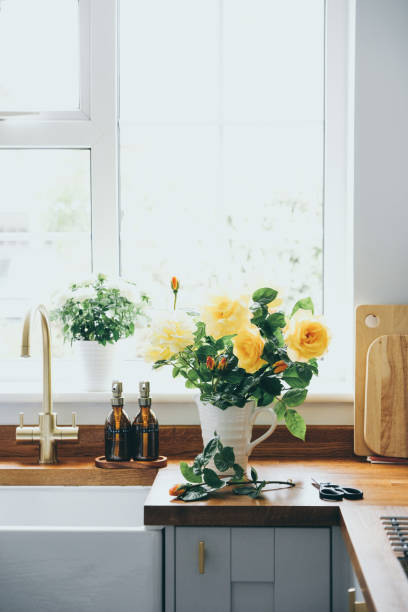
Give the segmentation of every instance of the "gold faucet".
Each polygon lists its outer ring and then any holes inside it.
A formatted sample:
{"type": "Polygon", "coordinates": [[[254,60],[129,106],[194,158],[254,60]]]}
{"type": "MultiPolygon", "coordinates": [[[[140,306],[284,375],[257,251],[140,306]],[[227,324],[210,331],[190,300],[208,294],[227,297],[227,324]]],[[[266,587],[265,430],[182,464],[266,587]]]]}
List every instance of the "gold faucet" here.
{"type": "Polygon", "coordinates": [[[39,441],[40,451],[39,464],[52,464],[57,463],[57,455],[56,442],[63,440],[77,440],[79,428],[76,424],[76,413],[72,412],[72,426],[57,426],[57,414],[52,411],[51,366],[51,335],[48,314],[45,306],[39,305],[28,312],[24,322],[21,353],[21,357],[30,357],[30,330],[37,311],[41,318],[43,357],[43,410],[39,415],[39,426],[24,426],[24,413],[20,413],[20,425],[16,429],[16,441],[35,442],[39,441]]]}

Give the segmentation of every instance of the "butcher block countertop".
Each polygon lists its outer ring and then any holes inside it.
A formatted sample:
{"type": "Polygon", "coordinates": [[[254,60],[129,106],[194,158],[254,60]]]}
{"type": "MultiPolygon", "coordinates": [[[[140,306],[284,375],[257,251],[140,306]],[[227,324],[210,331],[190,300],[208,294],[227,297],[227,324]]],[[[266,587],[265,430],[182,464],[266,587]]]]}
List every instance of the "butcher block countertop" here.
{"type": "Polygon", "coordinates": [[[291,478],[297,485],[293,488],[273,490],[268,485],[262,498],[254,500],[246,496],[238,496],[225,489],[207,500],[190,503],[178,501],[170,497],[168,491],[171,486],[183,480],[175,461],[158,473],[145,504],[145,525],[201,526],[340,526],[369,610],[379,612],[408,611],[408,580],[387,539],[379,517],[386,515],[408,516],[408,466],[371,464],[357,459],[320,459],[306,458],[301,460],[259,460],[251,462],[257,470],[260,478],[268,480],[285,480],[291,478]],[[360,488],[364,491],[364,500],[333,502],[319,500],[318,490],[310,484],[312,479],[360,488]]]}

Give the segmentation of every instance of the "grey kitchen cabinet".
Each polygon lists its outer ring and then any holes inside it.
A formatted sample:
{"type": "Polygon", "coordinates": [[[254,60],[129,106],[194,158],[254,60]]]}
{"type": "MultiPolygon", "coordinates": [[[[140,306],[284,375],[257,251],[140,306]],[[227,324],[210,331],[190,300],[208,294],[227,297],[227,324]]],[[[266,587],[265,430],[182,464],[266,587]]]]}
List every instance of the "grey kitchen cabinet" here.
{"type": "Polygon", "coordinates": [[[331,528],[215,527],[167,527],[166,532],[166,612],[249,612],[331,612],[331,528]]]}

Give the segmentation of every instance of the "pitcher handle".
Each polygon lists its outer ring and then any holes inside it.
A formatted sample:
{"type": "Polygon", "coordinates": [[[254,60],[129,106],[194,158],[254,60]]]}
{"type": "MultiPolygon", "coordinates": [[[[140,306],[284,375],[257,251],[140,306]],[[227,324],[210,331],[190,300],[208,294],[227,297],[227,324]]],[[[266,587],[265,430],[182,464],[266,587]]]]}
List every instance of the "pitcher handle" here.
{"type": "Polygon", "coordinates": [[[264,406],[266,407],[261,407],[255,410],[250,420],[250,431],[252,431],[252,428],[259,414],[269,412],[272,416],[272,423],[268,430],[263,434],[253,441],[249,443],[248,448],[248,456],[251,454],[254,448],[273,433],[276,428],[277,424],[277,417],[274,408],[270,406],[264,406]]]}

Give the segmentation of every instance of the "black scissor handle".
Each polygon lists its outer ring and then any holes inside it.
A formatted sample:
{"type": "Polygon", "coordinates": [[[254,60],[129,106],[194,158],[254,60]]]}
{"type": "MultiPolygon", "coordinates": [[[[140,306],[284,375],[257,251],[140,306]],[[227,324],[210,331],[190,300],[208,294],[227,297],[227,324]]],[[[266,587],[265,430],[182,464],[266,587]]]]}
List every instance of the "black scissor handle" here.
{"type": "Polygon", "coordinates": [[[344,498],[349,500],[353,500],[362,499],[363,497],[363,492],[362,490],[350,487],[339,487],[343,492],[344,498]]]}
{"type": "Polygon", "coordinates": [[[363,492],[359,489],[354,488],[350,487],[345,487],[334,485],[324,485],[320,487],[319,495],[321,499],[330,501],[333,500],[333,501],[345,499],[352,500],[363,499],[363,492]]]}
{"type": "Polygon", "coordinates": [[[319,495],[320,499],[324,500],[333,501],[342,500],[344,496],[341,488],[333,485],[328,486],[321,486],[319,491],[319,495]]]}

